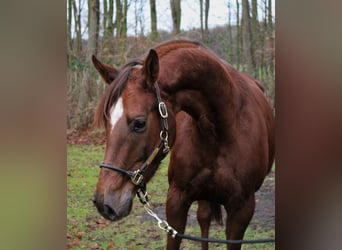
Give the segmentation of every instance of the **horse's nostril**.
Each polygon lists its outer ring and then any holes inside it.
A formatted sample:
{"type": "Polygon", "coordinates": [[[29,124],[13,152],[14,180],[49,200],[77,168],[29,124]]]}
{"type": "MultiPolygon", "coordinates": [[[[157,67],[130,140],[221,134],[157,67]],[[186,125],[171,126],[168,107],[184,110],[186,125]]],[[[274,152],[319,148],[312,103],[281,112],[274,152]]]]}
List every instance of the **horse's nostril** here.
{"type": "Polygon", "coordinates": [[[91,199],[94,205],[96,205],[96,198],[94,197],[91,199]]]}
{"type": "Polygon", "coordinates": [[[104,211],[107,216],[110,220],[115,220],[117,218],[117,214],[116,213],[110,206],[105,204],[104,207],[104,211]]]}

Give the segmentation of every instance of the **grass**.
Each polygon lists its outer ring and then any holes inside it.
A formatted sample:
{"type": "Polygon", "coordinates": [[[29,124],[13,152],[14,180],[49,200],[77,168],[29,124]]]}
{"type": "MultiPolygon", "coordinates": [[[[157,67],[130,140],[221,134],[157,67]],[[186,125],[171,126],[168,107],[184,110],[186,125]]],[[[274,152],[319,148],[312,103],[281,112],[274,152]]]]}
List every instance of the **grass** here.
{"type": "MultiPolygon", "coordinates": [[[[67,192],[67,249],[116,249],[121,250],[128,249],[132,250],[155,249],[165,249],[166,243],[166,234],[157,227],[155,220],[149,217],[146,213],[139,201],[135,199],[131,214],[127,217],[117,222],[111,222],[106,220],[101,217],[92,203],[91,200],[97,180],[99,172],[98,164],[103,161],[104,150],[104,146],[68,145],[67,192]]],[[[162,219],[166,219],[164,214],[166,195],[168,186],[167,181],[167,164],[168,158],[162,163],[154,177],[148,185],[148,189],[152,205],[154,209],[162,219]]],[[[274,237],[274,229],[266,230],[258,226],[248,227],[245,236],[246,239],[254,239],[274,237]]],[[[216,238],[225,239],[224,228],[220,226],[214,225],[211,228],[211,237],[216,238]]],[[[197,236],[201,235],[197,223],[188,223],[185,233],[197,236]]],[[[274,244],[259,244],[257,245],[244,245],[242,249],[274,249],[274,244]]],[[[200,243],[183,240],[181,249],[200,249],[200,243]]],[[[214,244],[210,244],[211,249],[225,249],[225,245],[214,244]]],[[[196,203],[191,207],[191,211],[196,211],[196,203]]]]}

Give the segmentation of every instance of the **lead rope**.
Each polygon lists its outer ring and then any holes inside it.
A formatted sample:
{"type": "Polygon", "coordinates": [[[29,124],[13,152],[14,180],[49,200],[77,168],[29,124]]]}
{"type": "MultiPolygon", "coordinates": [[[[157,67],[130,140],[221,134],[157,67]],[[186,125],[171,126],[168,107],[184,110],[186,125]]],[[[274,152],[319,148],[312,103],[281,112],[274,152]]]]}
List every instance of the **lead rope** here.
{"type": "Polygon", "coordinates": [[[226,240],[207,238],[197,237],[181,234],[178,233],[174,228],[170,226],[166,220],[162,220],[151,208],[150,204],[149,203],[149,198],[146,189],[146,185],[141,187],[137,190],[137,195],[140,201],[143,205],[146,212],[157,221],[157,223],[158,227],[169,234],[174,238],[176,237],[189,240],[203,242],[219,243],[226,244],[248,244],[269,243],[274,243],[276,239],[267,239],[245,240],[226,240]]]}
{"type": "Polygon", "coordinates": [[[151,208],[150,204],[149,203],[149,198],[146,190],[146,186],[145,186],[138,189],[137,194],[138,197],[140,202],[143,204],[144,208],[148,214],[157,220],[158,227],[165,231],[169,234],[174,238],[178,233],[175,229],[170,226],[166,220],[162,220],[151,208]]]}

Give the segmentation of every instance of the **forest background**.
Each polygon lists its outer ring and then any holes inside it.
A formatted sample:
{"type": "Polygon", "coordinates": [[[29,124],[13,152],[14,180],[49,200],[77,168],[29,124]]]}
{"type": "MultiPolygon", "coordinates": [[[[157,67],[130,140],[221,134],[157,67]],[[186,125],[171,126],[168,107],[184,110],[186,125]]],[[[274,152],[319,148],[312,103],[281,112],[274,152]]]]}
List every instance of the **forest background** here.
{"type": "Polygon", "coordinates": [[[199,41],[213,50],[222,58],[239,70],[249,74],[261,82],[265,89],[270,102],[274,108],[275,83],[274,50],[275,33],[274,0],[223,0],[219,1],[201,0],[171,0],[167,1],[155,0],[67,0],[67,64],[68,68],[67,101],[67,120],[68,138],[73,135],[92,130],[92,119],[98,103],[106,87],[91,65],[91,55],[95,55],[103,62],[118,67],[124,64],[127,60],[137,58],[149,49],[159,43],[167,40],[184,38],[199,41]],[[218,22],[219,9],[224,10],[218,22]]]}

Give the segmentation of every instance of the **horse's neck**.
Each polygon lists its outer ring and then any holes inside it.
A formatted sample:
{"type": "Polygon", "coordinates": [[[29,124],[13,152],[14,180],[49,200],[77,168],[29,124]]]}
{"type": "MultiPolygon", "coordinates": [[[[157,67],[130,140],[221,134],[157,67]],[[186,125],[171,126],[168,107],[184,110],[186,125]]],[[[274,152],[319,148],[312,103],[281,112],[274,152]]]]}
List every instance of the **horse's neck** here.
{"type": "Polygon", "coordinates": [[[168,79],[172,76],[177,76],[172,80],[165,79],[162,87],[169,95],[168,99],[171,101],[173,110],[176,113],[184,111],[193,117],[199,127],[211,133],[216,138],[217,134],[225,137],[229,136],[229,129],[233,110],[236,103],[236,99],[232,93],[234,87],[231,83],[226,70],[223,65],[216,62],[211,63],[197,61],[192,63],[197,65],[190,65],[190,69],[184,70],[181,65],[172,67],[172,71],[166,69],[165,75],[168,79]],[[206,67],[201,66],[206,64],[206,67]]]}

